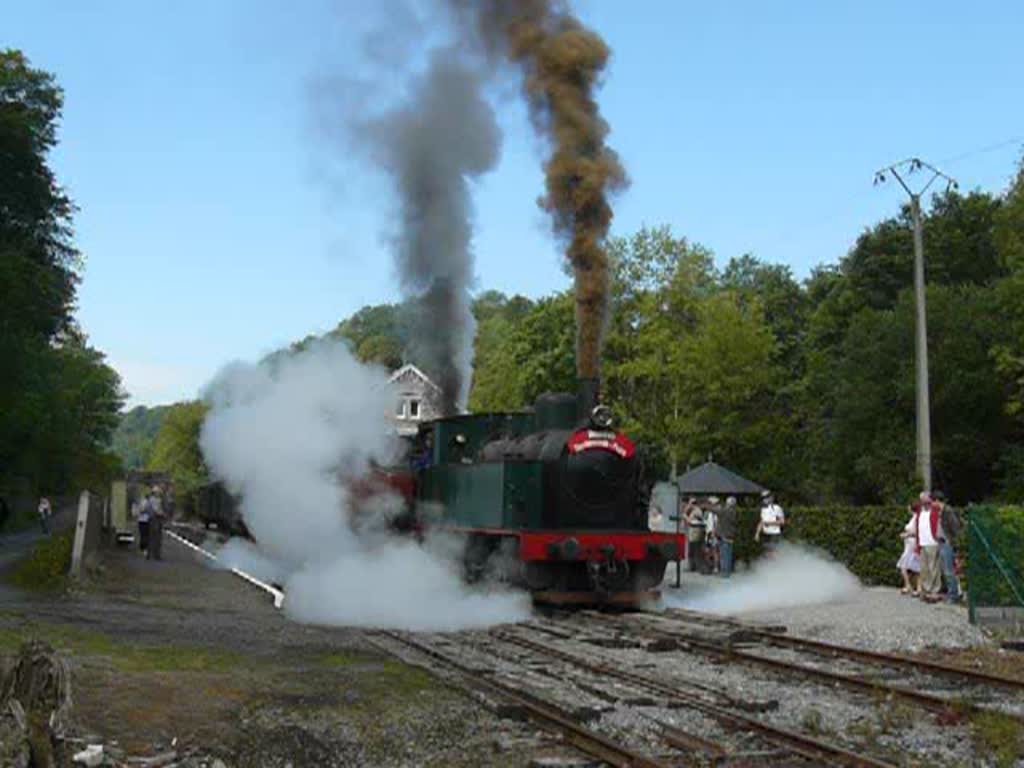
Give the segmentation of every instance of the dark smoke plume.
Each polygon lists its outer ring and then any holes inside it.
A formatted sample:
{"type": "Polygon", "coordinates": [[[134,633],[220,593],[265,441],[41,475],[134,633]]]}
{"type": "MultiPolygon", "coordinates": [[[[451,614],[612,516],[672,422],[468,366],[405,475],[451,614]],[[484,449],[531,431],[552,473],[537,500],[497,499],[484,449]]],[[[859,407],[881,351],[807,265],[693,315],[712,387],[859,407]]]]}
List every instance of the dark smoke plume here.
{"type": "Polygon", "coordinates": [[[411,102],[364,126],[364,137],[379,154],[379,159],[393,179],[399,198],[400,225],[394,240],[396,263],[404,294],[418,299],[413,343],[427,355],[428,368],[438,377],[444,415],[455,414],[464,403],[468,389],[474,329],[469,292],[472,277],[470,181],[496,166],[500,149],[500,132],[492,109],[483,97],[481,77],[462,62],[454,51],[444,50],[432,54],[427,72],[413,84],[411,102]]]}
{"type": "Polygon", "coordinates": [[[552,215],[555,232],[567,241],[567,258],[574,271],[577,308],[577,374],[582,378],[597,378],[609,299],[608,257],[603,245],[613,216],[608,194],[627,185],[626,175],[615,152],[605,145],[608,129],[593,95],[610,53],[604,41],[575,18],[564,3],[547,0],[448,0],[462,20],[468,23],[492,57],[501,56],[520,68],[534,127],[551,142],[551,153],[545,164],[546,194],[540,203],[552,215]]]}

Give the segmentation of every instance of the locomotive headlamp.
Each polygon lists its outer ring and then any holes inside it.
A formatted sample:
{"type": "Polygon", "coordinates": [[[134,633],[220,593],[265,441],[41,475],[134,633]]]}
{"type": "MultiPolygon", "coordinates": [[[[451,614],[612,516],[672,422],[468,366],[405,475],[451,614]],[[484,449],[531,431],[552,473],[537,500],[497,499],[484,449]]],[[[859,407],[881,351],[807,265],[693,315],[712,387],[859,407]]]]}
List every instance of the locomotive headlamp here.
{"type": "Polygon", "coordinates": [[[594,425],[600,428],[606,429],[611,427],[613,420],[611,410],[608,406],[602,405],[597,405],[592,411],[591,416],[591,420],[594,425]]]}
{"type": "Polygon", "coordinates": [[[467,439],[465,435],[461,433],[457,433],[454,438],[454,442],[459,445],[464,445],[467,443],[467,439]]]}

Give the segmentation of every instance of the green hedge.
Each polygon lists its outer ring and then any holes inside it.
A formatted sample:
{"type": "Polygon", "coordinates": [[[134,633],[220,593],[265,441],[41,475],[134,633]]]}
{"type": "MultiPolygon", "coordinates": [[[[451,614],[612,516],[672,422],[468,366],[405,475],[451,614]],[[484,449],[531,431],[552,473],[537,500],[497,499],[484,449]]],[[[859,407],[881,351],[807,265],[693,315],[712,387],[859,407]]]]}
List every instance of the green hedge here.
{"type": "MultiPolygon", "coordinates": [[[[902,552],[903,544],[900,534],[910,516],[907,508],[889,506],[885,507],[798,507],[785,510],[787,523],[785,536],[788,541],[798,541],[826,551],[843,564],[865,584],[895,586],[901,583],[896,564],[902,552]]],[[[759,509],[745,508],[740,511],[736,549],[737,560],[749,562],[760,556],[761,547],[753,540],[759,514],[759,509]]]]}

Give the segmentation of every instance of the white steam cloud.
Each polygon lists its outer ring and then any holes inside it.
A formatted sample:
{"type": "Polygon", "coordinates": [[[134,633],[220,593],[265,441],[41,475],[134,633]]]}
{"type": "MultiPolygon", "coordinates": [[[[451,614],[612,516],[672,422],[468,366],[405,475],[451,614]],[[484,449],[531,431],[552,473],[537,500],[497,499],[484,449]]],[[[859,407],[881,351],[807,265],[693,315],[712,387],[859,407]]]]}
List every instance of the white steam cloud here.
{"type": "Polygon", "coordinates": [[[707,580],[708,586],[695,594],[684,595],[665,595],[664,600],[670,606],[721,614],[733,614],[747,611],[776,609],[810,604],[832,602],[851,597],[862,588],[856,577],[840,564],[812,550],[784,542],[775,556],[756,561],[750,570],[736,574],[729,579],[707,580]]]}
{"type": "MultiPolygon", "coordinates": [[[[529,614],[526,595],[472,590],[462,583],[456,563],[440,554],[440,547],[422,547],[387,533],[380,520],[354,520],[346,480],[365,474],[371,460],[386,464],[395,458],[398,444],[387,416],[395,404],[384,370],[359,364],[342,342],[316,342],[301,352],[261,365],[233,364],[220,373],[205,394],[211,407],[199,440],[207,465],[241,500],[242,515],[258,546],[231,543],[220,555],[229,564],[286,587],[285,610],[293,619],[315,623],[441,630],[482,626],[525,618],[529,614]]],[[[394,508],[396,499],[379,506],[394,508]]]]}

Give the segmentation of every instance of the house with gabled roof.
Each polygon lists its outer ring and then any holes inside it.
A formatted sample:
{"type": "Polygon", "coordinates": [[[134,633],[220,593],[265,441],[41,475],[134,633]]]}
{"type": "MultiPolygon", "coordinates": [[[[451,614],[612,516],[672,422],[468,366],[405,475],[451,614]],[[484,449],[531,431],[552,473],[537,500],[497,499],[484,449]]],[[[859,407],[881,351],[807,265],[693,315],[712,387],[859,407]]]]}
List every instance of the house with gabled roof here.
{"type": "Polygon", "coordinates": [[[440,408],[441,390],[426,374],[413,364],[407,363],[392,373],[388,382],[395,394],[395,408],[391,416],[398,435],[411,436],[417,434],[419,423],[437,418],[441,415],[440,408]]]}

